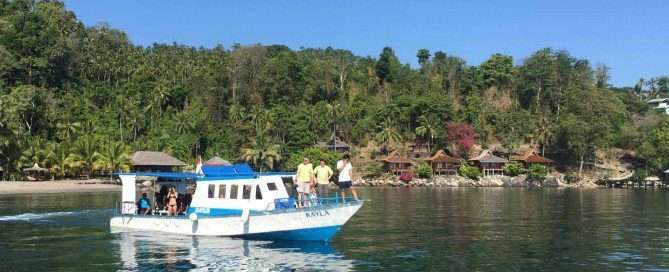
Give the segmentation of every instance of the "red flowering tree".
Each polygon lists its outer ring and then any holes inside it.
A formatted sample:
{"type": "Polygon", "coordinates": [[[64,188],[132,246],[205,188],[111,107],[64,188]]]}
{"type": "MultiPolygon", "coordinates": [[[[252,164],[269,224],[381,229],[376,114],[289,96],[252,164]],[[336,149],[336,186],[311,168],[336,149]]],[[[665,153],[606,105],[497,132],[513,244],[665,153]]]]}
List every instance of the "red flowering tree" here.
{"type": "Polygon", "coordinates": [[[454,153],[461,154],[468,152],[473,145],[475,141],[475,137],[476,135],[472,126],[467,123],[453,122],[449,122],[446,129],[447,135],[447,140],[452,148],[454,153]]]}

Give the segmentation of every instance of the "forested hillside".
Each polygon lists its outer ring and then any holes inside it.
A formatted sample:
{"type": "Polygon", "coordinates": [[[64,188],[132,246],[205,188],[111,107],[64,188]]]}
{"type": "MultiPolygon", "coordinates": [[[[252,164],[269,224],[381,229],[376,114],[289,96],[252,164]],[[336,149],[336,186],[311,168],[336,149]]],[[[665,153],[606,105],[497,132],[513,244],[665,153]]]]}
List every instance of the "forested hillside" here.
{"type": "Polygon", "coordinates": [[[401,143],[422,138],[439,148],[450,148],[446,128],[471,125],[476,133],[475,143],[483,146],[498,145],[509,148],[531,144],[546,152],[563,167],[578,167],[582,161],[592,161],[596,150],[619,148],[631,150],[648,160],[649,171],[657,171],[667,167],[669,151],[669,127],[664,116],[649,110],[641,96],[657,96],[667,91],[666,77],[643,81],[633,88],[612,88],[608,83],[608,68],[571,55],[566,51],[547,48],[519,60],[503,54],[495,54],[479,65],[466,63],[463,59],[445,52],[423,49],[417,52],[419,68],[400,63],[392,48],[383,48],[378,56],[356,56],[346,50],[328,48],[293,50],[283,45],[223,45],[213,48],[197,48],[176,44],[157,44],[147,47],[133,45],[124,32],[103,24],[87,28],[58,1],[0,0],[0,162],[6,180],[20,177],[20,169],[38,163],[59,177],[95,170],[117,170],[127,164],[127,155],[136,150],[162,150],[191,163],[198,153],[208,157],[216,154],[231,160],[248,160],[257,165],[277,169],[294,167],[286,164],[290,156],[329,138],[336,124],[338,137],[356,146],[365,146],[373,140],[381,153],[395,149],[402,150],[401,143]]]}

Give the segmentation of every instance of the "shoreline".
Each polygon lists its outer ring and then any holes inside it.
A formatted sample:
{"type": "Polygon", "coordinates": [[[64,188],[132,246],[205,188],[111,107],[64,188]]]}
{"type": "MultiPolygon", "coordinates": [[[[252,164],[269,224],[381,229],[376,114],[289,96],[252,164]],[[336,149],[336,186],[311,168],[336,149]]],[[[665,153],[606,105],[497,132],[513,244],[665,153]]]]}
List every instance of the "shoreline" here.
{"type": "Polygon", "coordinates": [[[361,179],[354,181],[354,186],[367,187],[451,187],[455,188],[500,187],[515,187],[519,188],[538,187],[569,188],[606,188],[606,186],[602,186],[589,181],[583,181],[575,183],[565,183],[563,177],[559,177],[551,176],[542,181],[533,181],[528,179],[526,175],[521,175],[514,177],[504,176],[498,175],[481,177],[477,180],[467,178],[455,175],[450,176],[437,176],[425,179],[417,178],[407,182],[401,181],[396,177],[371,179],[361,179]]]}
{"type": "MultiPolygon", "coordinates": [[[[369,179],[361,179],[354,181],[354,186],[365,187],[441,187],[466,188],[489,187],[547,187],[570,188],[606,188],[606,187],[587,182],[572,184],[566,184],[557,180],[550,180],[538,186],[536,184],[528,183],[523,176],[520,179],[507,177],[487,177],[477,181],[465,178],[454,176],[449,177],[437,177],[430,179],[415,179],[410,182],[403,182],[395,178],[369,179]]],[[[87,192],[121,192],[121,185],[111,183],[107,180],[95,179],[89,179],[87,180],[60,180],[38,181],[33,182],[29,181],[0,181],[0,195],[19,194],[78,193],[87,192]]]]}
{"type": "Polygon", "coordinates": [[[116,184],[112,184],[107,181],[96,179],[90,179],[88,180],[73,180],[37,181],[33,182],[29,181],[0,181],[0,195],[17,194],[38,194],[61,193],[101,192],[121,192],[121,186],[116,184]]]}

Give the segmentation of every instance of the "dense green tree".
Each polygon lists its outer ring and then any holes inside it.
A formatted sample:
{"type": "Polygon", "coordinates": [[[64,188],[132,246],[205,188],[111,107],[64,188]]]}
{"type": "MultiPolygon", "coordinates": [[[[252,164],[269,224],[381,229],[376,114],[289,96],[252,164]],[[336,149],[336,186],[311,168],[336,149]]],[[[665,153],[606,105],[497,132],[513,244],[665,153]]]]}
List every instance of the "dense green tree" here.
{"type": "MultiPolygon", "coordinates": [[[[416,54],[420,65],[417,69],[401,64],[392,48],[385,46],[377,57],[359,57],[346,50],[309,48],[294,50],[284,45],[236,44],[228,47],[198,48],[177,44],[134,45],[124,32],[103,24],[86,28],[59,0],[0,0],[0,163],[5,178],[19,179],[23,165],[37,160],[58,177],[92,173],[102,155],[128,153],[143,149],[164,151],[191,163],[197,154],[225,156],[232,161],[241,157],[258,168],[291,169],[290,162],[279,158],[290,158],[335,135],[355,146],[366,146],[369,140],[376,140],[385,151],[403,146],[403,139],[421,138],[441,148],[450,145],[447,123],[467,127],[467,146],[499,144],[511,148],[526,144],[538,146],[562,167],[577,168],[593,160],[595,151],[616,147],[638,150],[654,170],[669,166],[653,159],[652,146],[662,143],[655,128],[664,126],[662,118],[650,111],[644,99],[669,95],[669,78],[664,76],[643,79],[631,88],[614,88],[608,85],[609,71],[603,64],[594,69],[588,61],[574,57],[564,50],[540,49],[515,66],[510,56],[495,54],[479,65],[468,65],[462,58],[437,50],[420,49],[416,54]]],[[[108,172],[124,168],[114,160],[113,165],[100,168],[108,172]]]]}

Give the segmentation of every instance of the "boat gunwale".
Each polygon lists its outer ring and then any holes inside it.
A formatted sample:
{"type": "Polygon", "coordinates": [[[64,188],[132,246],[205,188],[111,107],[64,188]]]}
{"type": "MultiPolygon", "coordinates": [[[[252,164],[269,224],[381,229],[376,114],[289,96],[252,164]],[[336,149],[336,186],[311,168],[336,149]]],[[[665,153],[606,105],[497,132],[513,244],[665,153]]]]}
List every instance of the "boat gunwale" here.
{"type": "MultiPolygon", "coordinates": [[[[259,211],[249,210],[249,216],[255,216],[268,215],[294,213],[308,211],[315,211],[332,208],[339,208],[351,206],[362,206],[366,200],[364,199],[357,200],[353,200],[345,202],[323,204],[315,206],[296,208],[277,209],[266,211],[259,211]]],[[[119,214],[112,217],[127,217],[150,218],[173,219],[189,219],[190,214],[173,216],[154,214],[149,215],[137,214],[119,214]]],[[[219,215],[215,215],[197,214],[198,219],[225,218],[241,217],[241,214],[219,215]]]]}

